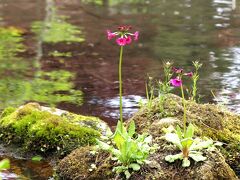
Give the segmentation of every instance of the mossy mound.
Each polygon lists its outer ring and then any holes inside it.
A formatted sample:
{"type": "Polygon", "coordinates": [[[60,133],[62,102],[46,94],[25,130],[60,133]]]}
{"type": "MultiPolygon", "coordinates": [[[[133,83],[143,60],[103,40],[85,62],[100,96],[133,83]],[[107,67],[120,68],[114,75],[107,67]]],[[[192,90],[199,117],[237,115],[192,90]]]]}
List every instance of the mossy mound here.
{"type": "MultiPolygon", "coordinates": [[[[168,180],[170,179],[181,180],[184,178],[186,180],[198,179],[199,180],[218,180],[220,179],[237,180],[237,178],[234,172],[225,161],[224,157],[219,152],[218,150],[212,151],[205,151],[204,154],[207,158],[206,161],[195,164],[192,161],[192,165],[188,168],[183,168],[180,161],[174,164],[170,164],[165,161],[164,157],[170,153],[176,153],[176,149],[172,146],[170,146],[162,140],[159,139],[155,142],[158,142],[160,146],[159,150],[155,153],[149,157],[151,164],[146,164],[137,172],[133,173],[130,179],[133,180],[150,180],[155,179],[168,180]]],[[[123,175],[118,175],[112,171],[113,166],[114,168],[114,163],[111,159],[111,155],[106,152],[100,151],[95,154],[91,152],[96,150],[93,146],[91,147],[83,147],[73,151],[73,152],[64,158],[59,164],[57,168],[57,172],[59,176],[59,179],[70,180],[76,179],[81,180],[87,179],[91,180],[100,179],[104,180],[107,179],[112,180],[116,180],[125,179],[123,175]]]]}
{"type": "Polygon", "coordinates": [[[89,145],[95,143],[95,138],[99,137],[103,133],[107,131],[108,127],[105,123],[96,117],[84,116],[73,114],[62,110],[43,107],[36,103],[30,103],[16,109],[12,108],[6,108],[2,113],[0,119],[0,140],[8,144],[16,144],[24,149],[28,151],[35,151],[40,153],[47,152],[58,152],[62,154],[69,152],[75,148],[81,146],[89,145]]]}
{"type": "Polygon", "coordinates": [[[89,146],[87,147],[82,147],[75,150],[70,154],[60,161],[57,168],[57,172],[59,176],[60,179],[69,180],[77,179],[80,180],[86,179],[90,180],[103,179],[112,179],[114,176],[112,172],[112,167],[110,159],[109,153],[101,151],[99,152],[94,151],[96,150],[94,146],[89,146]]]}
{"type": "MultiPolygon", "coordinates": [[[[147,132],[153,136],[154,143],[159,144],[159,149],[147,159],[152,162],[149,164],[144,164],[138,172],[134,172],[130,178],[133,180],[141,180],[160,179],[164,180],[173,179],[179,180],[183,179],[190,180],[194,179],[203,180],[214,180],[223,179],[236,180],[238,179],[234,171],[226,162],[224,157],[218,149],[212,150],[207,150],[203,151],[204,156],[207,157],[207,161],[195,163],[195,162],[191,160],[191,166],[187,168],[183,168],[180,160],[172,164],[165,161],[165,157],[170,154],[176,154],[180,152],[175,146],[167,142],[162,138],[163,134],[162,128],[171,125],[181,124],[183,112],[182,102],[180,97],[173,95],[168,95],[167,99],[161,108],[159,107],[157,98],[154,102],[152,109],[143,108],[130,119],[127,123],[131,120],[134,120],[136,124],[138,133],[147,132]]],[[[225,141],[224,150],[230,148],[232,149],[231,154],[235,156],[237,152],[239,129],[239,116],[224,110],[217,106],[208,104],[201,105],[188,101],[188,109],[187,114],[188,122],[193,122],[196,126],[198,135],[211,137],[216,140],[223,141],[218,134],[209,133],[214,132],[224,133],[228,132],[227,136],[232,137],[231,141],[225,141]],[[227,130],[234,124],[237,126],[236,129],[227,130]],[[227,124],[228,120],[231,124],[227,124]]],[[[118,175],[111,171],[116,164],[116,162],[111,160],[111,155],[105,152],[99,151],[95,155],[90,151],[95,150],[94,147],[89,147],[76,150],[62,160],[59,164],[57,171],[61,179],[124,179],[124,176],[118,175]],[[95,169],[91,168],[95,166],[97,167],[95,169]]]]}
{"type": "MultiPolygon", "coordinates": [[[[227,162],[234,168],[236,172],[240,171],[240,162],[239,164],[240,156],[240,115],[238,115],[228,111],[222,107],[217,105],[211,104],[198,104],[192,101],[187,101],[187,122],[190,122],[197,126],[196,134],[200,136],[205,136],[224,143],[223,147],[221,148],[221,152],[225,155],[227,162]]],[[[164,103],[159,104],[158,98],[154,100],[153,105],[151,109],[144,107],[131,118],[131,120],[134,120],[137,126],[138,132],[147,132],[155,137],[161,136],[162,132],[162,127],[166,127],[170,124],[182,124],[183,110],[182,102],[182,98],[172,94],[167,95],[164,103]],[[171,121],[166,123],[165,121],[171,121]]]]}

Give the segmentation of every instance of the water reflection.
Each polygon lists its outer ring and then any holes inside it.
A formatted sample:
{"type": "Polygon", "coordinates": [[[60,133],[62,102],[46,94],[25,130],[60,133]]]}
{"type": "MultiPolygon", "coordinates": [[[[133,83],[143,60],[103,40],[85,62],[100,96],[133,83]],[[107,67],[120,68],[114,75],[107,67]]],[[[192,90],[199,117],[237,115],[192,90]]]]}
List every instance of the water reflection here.
{"type": "Polygon", "coordinates": [[[221,79],[222,87],[219,91],[217,95],[215,100],[219,102],[229,106],[231,108],[230,109],[234,110],[239,113],[240,113],[240,103],[239,105],[240,99],[240,52],[240,48],[238,47],[228,48],[228,53],[226,54],[224,54],[226,60],[232,61],[233,62],[231,66],[228,67],[229,71],[229,72],[224,73],[220,76],[217,78],[221,79]]]}
{"type": "Polygon", "coordinates": [[[14,106],[18,106],[28,101],[35,101],[40,102],[46,104],[54,105],[60,102],[66,102],[73,103],[79,105],[82,103],[82,92],[79,90],[73,90],[74,84],[70,80],[74,78],[74,76],[72,72],[62,70],[60,71],[55,71],[45,72],[38,68],[35,72],[31,70],[31,66],[32,68],[34,64],[18,56],[18,54],[26,50],[23,44],[22,31],[13,27],[9,28],[0,28],[0,72],[2,77],[0,80],[0,92],[1,108],[3,108],[11,105],[14,106]]]}
{"type": "Polygon", "coordinates": [[[10,180],[21,179],[21,180],[36,179],[43,180],[50,179],[50,178],[53,174],[53,170],[50,164],[44,161],[36,162],[30,161],[32,160],[19,159],[15,159],[11,157],[2,157],[1,155],[0,159],[4,158],[8,158],[10,160],[11,164],[10,168],[11,169],[0,172],[0,178],[2,178],[4,180],[10,180]]]}
{"type": "MultiPolygon", "coordinates": [[[[105,40],[104,29],[114,27],[119,24],[131,24],[141,32],[140,40],[138,46],[129,46],[126,50],[123,70],[124,78],[125,95],[144,96],[145,92],[144,87],[144,81],[147,74],[160,78],[162,74],[162,60],[174,60],[177,66],[182,66],[190,71],[191,61],[196,60],[200,60],[204,65],[201,71],[200,90],[206,101],[211,101],[213,98],[210,91],[213,90],[215,94],[220,96],[222,89],[228,89],[228,93],[235,92],[234,87],[224,84],[230,81],[231,68],[235,68],[235,59],[239,58],[231,52],[233,48],[239,48],[240,33],[239,26],[239,2],[236,2],[236,10],[232,10],[233,0],[204,0],[200,1],[194,0],[173,0],[169,1],[163,0],[132,0],[128,1],[120,0],[83,0],[59,1],[47,0],[40,4],[40,9],[45,9],[44,14],[40,20],[29,21],[32,27],[27,27],[28,31],[31,30],[37,34],[36,58],[34,58],[34,72],[32,76],[39,77],[40,72],[53,71],[57,71],[63,69],[77,75],[72,86],[84,91],[86,100],[81,108],[73,105],[65,104],[60,107],[76,112],[96,115],[100,115],[103,119],[108,118],[112,111],[116,113],[114,109],[109,106],[103,106],[118,96],[116,81],[117,81],[117,74],[116,70],[117,62],[118,48],[105,40]],[[85,42],[81,43],[72,43],[72,41],[79,38],[85,42]],[[93,101],[98,98],[100,101],[93,101]]],[[[135,106],[134,104],[126,109],[135,111],[135,106]]],[[[111,119],[112,122],[116,121],[117,116],[113,115],[111,119]]],[[[34,3],[32,0],[27,0],[28,4],[34,3]]],[[[12,19],[16,18],[14,15],[9,13],[12,19]]],[[[237,70],[233,77],[238,77],[237,70]]],[[[28,34],[31,38],[36,35],[28,34]]],[[[46,79],[50,78],[43,75],[46,79]]],[[[234,101],[235,104],[240,101],[234,101]]],[[[43,97],[41,101],[45,101],[43,97]]],[[[26,80],[26,75],[23,75],[26,80]]]]}
{"type": "Polygon", "coordinates": [[[32,25],[32,29],[39,37],[43,42],[51,43],[66,42],[83,42],[84,40],[83,34],[79,28],[71,24],[66,21],[67,16],[59,16],[57,13],[57,9],[54,0],[46,0],[46,15],[45,20],[41,22],[41,21],[34,22],[32,25]]]}

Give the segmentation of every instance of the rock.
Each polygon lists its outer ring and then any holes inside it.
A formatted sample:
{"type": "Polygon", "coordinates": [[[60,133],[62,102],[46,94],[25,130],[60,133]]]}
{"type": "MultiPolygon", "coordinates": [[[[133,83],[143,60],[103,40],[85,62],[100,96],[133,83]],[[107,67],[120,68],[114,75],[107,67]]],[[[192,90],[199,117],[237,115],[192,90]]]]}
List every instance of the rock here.
{"type": "MultiPolygon", "coordinates": [[[[190,101],[187,102],[187,121],[193,123],[197,128],[197,135],[210,137],[216,140],[223,141],[227,144],[220,151],[216,148],[203,151],[203,155],[208,159],[204,161],[196,163],[191,159],[191,166],[187,168],[183,168],[181,165],[181,160],[171,164],[165,161],[165,157],[170,154],[176,154],[180,152],[175,146],[165,141],[162,137],[163,133],[162,128],[171,125],[182,124],[183,108],[181,104],[181,98],[174,95],[167,95],[168,101],[164,103],[162,108],[159,108],[158,101],[154,100],[152,109],[144,108],[140,109],[127,123],[128,124],[131,120],[135,121],[138,133],[146,132],[152,135],[154,143],[158,144],[159,148],[154,154],[150,155],[148,159],[151,163],[143,165],[139,171],[133,173],[130,179],[135,180],[150,180],[154,179],[169,180],[169,179],[180,180],[184,179],[189,180],[195,179],[200,180],[216,180],[223,179],[236,180],[238,179],[232,168],[228,165],[229,159],[225,160],[225,157],[230,157],[225,154],[220,153],[225,152],[230,149],[229,154],[234,155],[237,153],[237,148],[239,141],[239,116],[223,109],[215,105],[205,104],[201,105],[190,101]],[[231,127],[235,125],[235,130],[231,127]],[[227,138],[221,138],[227,135],[227,138]]],[[[93,145],[92,147],[85,148],[80,148],[74,151],[60,162],[57,169],[60,179],[108,179],[113,180],[124,179],[122,175],[117,175],[111,171],[116,164],[111,160],[111,156],[106,152],[100,151],[93,155],[90,151],[96,151],[93,145]],[[96,169],[92,168],[93,162],[96,169]]],[[[234,161],[235,165],[239,165],[239,162],[234,161]]]]}
{"type": "MultiPolygon", "coordinates": [[[[226,162],[224,158],[218,150],[213,151],[204,151],[205,155],[208,159],[206,161],[193,164],[188,168],[182,168],[180,162],[173,164],[168,163],[163,159],[168,153],[172,151],[171,149],[165,149],[166,150],[161,149],[157,152],[149,157],[150,163],[143,166],[141,168],[138,172],[133,173],[130,179],[133,180],[149,180],[156,179],[167,180],[171,179],[178,180],[183,180],[181,179],[190,180],[194,179],[201,180],[218,180],[220,179],[237,180],[237,178],[234,172],[226,162]]],[[[114,165],[110,158],[111,156],[106,152],[101,151],[96,154],[92,153],[92,151],[96,151],[94,147],[82,147],[74,151],[63,159],[60,162],[57,168],[57,172],[60,179],[69,180],[77,179],[79,180],[90,179],[88,180],[103,179],[101,180],[107,179],[111,180],[118,179],[124,179],[123,176],[117,176],[112,170],[114,165]],[[94,169],[91,167],[96,167],[94,169]]],[[[161,144],[164,145],[163,141],[161,144]]]]}
{"type": "Polygon", "coordinates": [[[6,108],[2,113],[0,117],[0,140],[8,144],[16,144],[21,147],[28,151],[45,152],[57,152],[61,154],[67,153],[71,151],[77,147],[86,145],[95,144],[95,139],[101,135],[106,133],[110,129],[106,123],[95,117],[78,115],[62,110],[58,109],[45,107],[40,105],[36,103],[29,103],[16,109],[12,108],[6,108]]]}
{"type": "Polygon", "coordinates": [[[60,161],[57,168],[57,172],[59,176],[60,179],[68,180],[79,179],[77,180],[84,179],[92,180],[99,179],[110,179],[112,175],[113,176],[111,163],[110,162],[110,157],[108,153],[103,151],[97,152],[93,146],[88,146],[90,147],[82,147],[75,150],[70,154],[60,161]]]}

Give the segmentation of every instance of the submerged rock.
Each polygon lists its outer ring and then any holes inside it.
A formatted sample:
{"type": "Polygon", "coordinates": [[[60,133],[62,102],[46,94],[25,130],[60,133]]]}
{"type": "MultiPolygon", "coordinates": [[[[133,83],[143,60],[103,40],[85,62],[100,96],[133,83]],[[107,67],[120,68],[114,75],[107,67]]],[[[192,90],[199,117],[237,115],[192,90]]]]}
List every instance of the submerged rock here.
{"type": "Polygon", "coordinates": [[[41,106],[36,103],[29,103],[16,109],[14,108],[6,108],[2,113],[0,117],[0,140],[8,144],[16,144],[21,147],[28,151],[45,152],[58,152],[64,154],[71,151],[77,147],[86,145],[95,144],[95,139],[106,132],[109,128],[107,124],[96,117],[77,115],[63,110],[45,107],[41,106]]]}
{"type": "MultiPolygon", "coordinates": [[[[205,104],[201,105],[194,102],[187,101],[187,116],[188,122],[191,122],[197,126],[197,135],[206,136],[225,143],[220,152],[218,149],[206,150],[203,151],[204,155],[207,159],[206,161],[195,163],[191,160],[191,166],[187,168],[183,168],[181,165],[181,161],[177,161],[173,164],[166,162],[164,158],[168,155],[179,153],[175,146],[171,145],[162,138],[163,133],[162,128],[171,125],[181,124],[182,120],[183,110],[181,99],[180,97],[173,95],[167,95],[167,101],[160,107],[157,99],[155,100],[151,109],[144,107],[130,119],[135,121],[138,133],[147,132],[153,136],[154,142],[159,145],[159,149],[147,159],[152,163],[143,165],[139,171],[132,174],[130,179],[135,180],[143,180],[158,179],[165,180],[172,179],[179,180],[183,179],[190,180],[194,179],[203,180],[212,180],[225,179],[234,180],[238,179],[235,173],[227,163],[229,160],[225,161],[225,157],[236,157],[238,154],[240,126],[240,121],[239,116],[223,109],[215,105],[205,104]],[[221,152],[225,155],[223,156],[221,152]]],[[[117,176],[112,170],[115,164],[115,162],[111,160],[111,155],[106,152],[100,151],[95,154],[90,152],[95,151],[94,145],[90,147],[80,148],[74,151],[60,162],[57,168],[57,171],[61,179],[124,179],[123,176],[117,176]]],[[[239,165],[239,161],[234,161],[234,165],[239,165]]]]}

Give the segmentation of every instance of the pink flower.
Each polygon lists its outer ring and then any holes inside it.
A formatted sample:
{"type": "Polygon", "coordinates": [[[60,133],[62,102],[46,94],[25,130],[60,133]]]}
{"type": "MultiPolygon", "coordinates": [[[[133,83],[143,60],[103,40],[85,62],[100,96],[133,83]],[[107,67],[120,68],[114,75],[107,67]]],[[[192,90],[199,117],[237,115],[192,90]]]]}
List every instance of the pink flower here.
{"type": "Polygon", "coordinates": [[[170,82],[172,86],[178,87],[182,85],[182,80],[178,78],[174,78],[176,79],[171,79],[170,82]]]}
{"type": "Polygon", "coordinates": [[[187,76],[189,77],[192,77],[193,76],[193,72],[190,72],[183,74],[187,76]]]}
{"type": "Polygon", "coordinates": [[[116,41],[119,46],[125,46],[127,43],[126,38],[120,37],[121,38],[117,38],[116,41]]]}
{"type": "Polygon", "coordinates": [[[174,72],[178,74],[182,73],[183,71],[183,69],[182,68],[178,68],[174,67],[172,68],[173,72],[174,72]]]}
{"type": "Polygon", "coordinates": [[[131,44],[132,40],[131,36],[127,36],[126,40],[126,44],[131,44]]]}
{"type": "Polygon", "coordinates": [[[133,36],[134,36],[134,39],[135,41],[138,40],[139,36],[139,32],[137,31],[136,31],[133,36]]]}
{"type": "Polygon", "coordinates": [[[107,36],[108,40],[110,40],[116,36],[116,34],[111,32],[110,30],[107,30],[107,36]]]}

